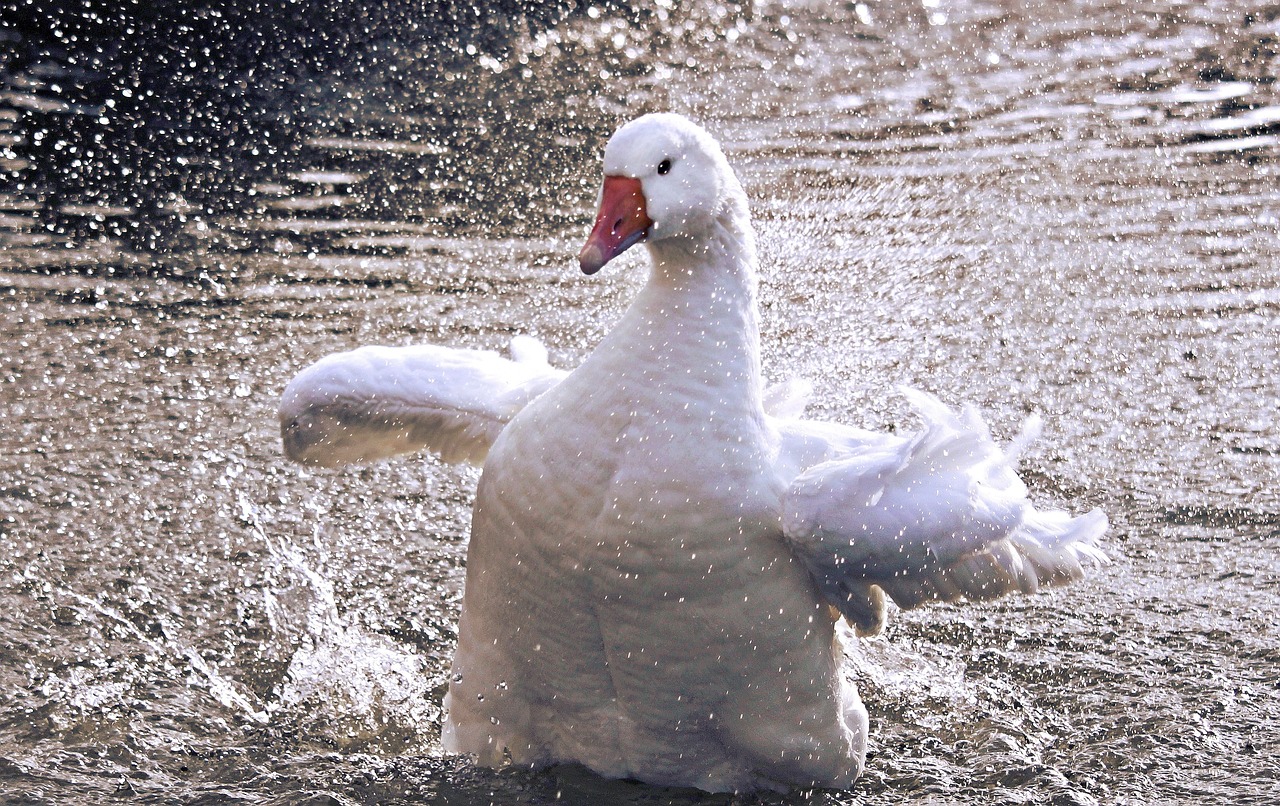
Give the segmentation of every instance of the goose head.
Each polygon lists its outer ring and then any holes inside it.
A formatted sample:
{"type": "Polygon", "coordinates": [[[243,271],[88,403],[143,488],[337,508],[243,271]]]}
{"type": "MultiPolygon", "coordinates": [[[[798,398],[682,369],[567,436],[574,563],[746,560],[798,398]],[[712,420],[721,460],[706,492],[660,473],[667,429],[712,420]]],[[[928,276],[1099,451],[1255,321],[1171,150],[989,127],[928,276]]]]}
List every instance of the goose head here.
{"type": "Polygon", "coordinates": [[[683,238],[696,242],[707,238],[731,200],[742,196],[741,189],[719,145],[705,130],[678,114],[660,113],[645,115],[622,126],[609,140],[604,153],[604,177],[595,224],[579,255],[581,270],[590,276],[636,243],[683,238]]]}

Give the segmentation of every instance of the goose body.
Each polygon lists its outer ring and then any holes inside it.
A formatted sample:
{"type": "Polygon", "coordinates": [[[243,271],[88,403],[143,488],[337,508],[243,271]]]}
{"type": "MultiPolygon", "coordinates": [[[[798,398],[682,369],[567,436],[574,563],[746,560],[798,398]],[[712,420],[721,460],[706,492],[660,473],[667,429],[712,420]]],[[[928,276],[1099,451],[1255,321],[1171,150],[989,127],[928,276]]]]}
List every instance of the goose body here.
{"type": "Polygon", "coordinates": [[[975,411],[955,412],[923,394],[909,393],[927,423],[919,434],[900,437],[800,419],[803,394],[762,388],[756,303],[756,255],[745,195],[718,146],[703,130],[677,115],[647,115],[619,129],[606,148],[600,215],[579,260],[589,274],[637,242],[646,242],[654,263],[648,282],[614,329],[575,371],[559,374],[539,358],[512,361],[470,351],[422,352],[415,362],[342,354],[305,371],[286,391],[280,418],[291,457],[331,465],[425,446],[484,463],[474,509],[458,644],[446,706],[443,746],[489,766],[578,762],[603,775],[720,791],[848,786],[863,771],[868,715],[841,666],[850,623],[864,635],[883,625],[886,594],[908,608],[934,600],[983,599],[1080,577],[1082,559],[1104,559],[1093,545],[1107,524],[1099,511],[1078,517],[1033,510],[1008,453],[996,447],[975,411]],[[386,389],[400,390],[398,402],[386,405],[386,389]]]}

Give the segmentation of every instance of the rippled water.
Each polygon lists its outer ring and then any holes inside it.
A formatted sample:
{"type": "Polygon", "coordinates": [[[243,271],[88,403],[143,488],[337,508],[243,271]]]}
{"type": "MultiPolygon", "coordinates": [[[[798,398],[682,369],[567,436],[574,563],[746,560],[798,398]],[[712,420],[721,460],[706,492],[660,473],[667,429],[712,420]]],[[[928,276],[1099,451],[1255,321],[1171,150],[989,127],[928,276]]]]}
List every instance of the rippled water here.
{"type": "Polygon", "coordinates": [[[293,372],[328,352],[373,342],[501,346],[513,332],[540,335],[558,364],[571,367],[600,339],[641,281],[640,256],[586,279],[571,260],[592,214],[600,144],[617,123],[642,111],[670,108],[697,117],[721,138],[745,181],[762,236],[766,373],[815,379],[819,414],[882,428],[911,424],[893,386],[907,383],[980,404],[1007,437],[1027,411],[1043,411],[1049,424],[1027,467],[1037,497],[1079,509],[1099,504],[1111,515],[1113,564],[1077,587],[1021,600],[901,613],[855,664],[874,731],[867,773],[852,792],[815,795],[820,803],[1274,803],[1280,795],[1280,216],[1280,8],[1228,3],[1067,2],[1028,11],[1019,2],[908,2],[655,6],[640,15],[597,9],[459,31],[414,27],[390,12],[336,50],[302,39],[254,62],[249,18],[227,18],[226,53],[163,39],[88,48],[29,19],[3,29],[0,108],[0,560],[0,793],[13,802],[92,802],[115,796],[162,802],[722,802],[728,799],[601,781],[575,770],[489,773],[439,753],[439,705],[452,645],[475,472],[416,458],[338,473],[301,471],[281,458],[274,418],[275,397],[293,372]]]}

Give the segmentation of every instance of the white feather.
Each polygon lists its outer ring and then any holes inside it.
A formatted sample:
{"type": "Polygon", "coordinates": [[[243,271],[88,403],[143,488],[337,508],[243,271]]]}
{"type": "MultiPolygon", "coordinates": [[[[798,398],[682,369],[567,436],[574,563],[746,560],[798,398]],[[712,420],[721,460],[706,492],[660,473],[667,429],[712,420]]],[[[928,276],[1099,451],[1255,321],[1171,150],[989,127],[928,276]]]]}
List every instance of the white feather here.
{"type": "MultiPolygon", "coordinates": [[[[491,351],[420,345],[400,347],[370,346],[326,356],[297,374],[281,395],[279,418],[285,456],[301,464],[330,468],[374,462],[429,448],[447,462],[483,463],[494,440],[510,420],[532,400],[549,390],[568,374],[549,366],[545,346],[535,338],[519,334],[509,342],[510,361],[491,351]]],[[[794,416],[802,412],[813,387],[804,379],[790,379],[765,389],[765,410],[773,416],[794,416]]]]}
{"type": "Polygon", "coordinates": [[[517,360],[508,360],[494,352],[423,345],[404,347],[371,346],[328,356],[300,372],[283,391],[278,413],[286,456],[299,463],[329,467],[375,461],[429,447],[448,462],[482,462],[492,443],[508,421],[530,401],[561,380],[567,374],[546,364],[546,351],[536,339],[517,336],[510,348],[517,360]]]}
{"type": "Polygon", "coordinates": [[[784,532],[830,602],[846,615],[862,635],[877,632],[884,624],[883,602],[867,589],[876,586],[905,609],[931,601],[986,600],[1017,591],[1029,593],[1083,576],[1080,559],[1103,563],[1106,557],[1094,544],[1106,528],[1106,517],[1097,510],[1076,518],[1060,511],[1038,512],[1028,500],[1026,487],[1016,475],[1016,456],[1039,431],[1039,418],[1030,419],[1010,450],[1000,450],[976,410],[968,407],[956,412],[922,391],[903,390],[925,422],[925,428],[912,437],[855,443],[845,440],[833,451],[838,457],[812,465],[794,477],[784,500],[784,532]]]}

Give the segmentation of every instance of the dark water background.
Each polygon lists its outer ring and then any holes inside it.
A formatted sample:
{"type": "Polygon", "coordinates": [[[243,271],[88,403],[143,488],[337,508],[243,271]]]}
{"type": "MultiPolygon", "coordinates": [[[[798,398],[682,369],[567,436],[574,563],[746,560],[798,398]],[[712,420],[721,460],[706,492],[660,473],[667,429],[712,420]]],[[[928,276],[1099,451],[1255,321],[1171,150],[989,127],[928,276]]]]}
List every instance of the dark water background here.
{"type": "Polygon", "coordinates": [[[912,425],[893,388],[902,382],[980,404],[1006,438],[1033,409],[1049,423],[1026,468],[1038,500],[1110,513],[1112,565],[1075,588],[1007,602],[900,613],[854,664],[873,722],[868,772],[852,793],[815,794],[816,803],[1277,803],[1280,794],[1280,101],[1280,6],[1237,2],[918,2],[491,6],[481,14],[454,4],[36,5],[7,2],[0,27],[0,798],[9,802],[495,803],[724,802],[728,799],[600,781],[575,770],[489,773],[439,753],[439,711],[460,593],[474,471],[417,457],[369,468],[312,474],[282,460],[274,418],[275,397],[295,371],[326,353],[374,342],[501,347],[514,332],[538,334],[560,366],[573,366],[609,328],[642,280],[641,256],[586,279],[571,259],[592,215],[600,147],[615,125],[645,110],[672,109],[697,117],[722,139],[748,190],[761,234],[766,374],[814,379],[818,415],[879,428],[912,425]]]}

